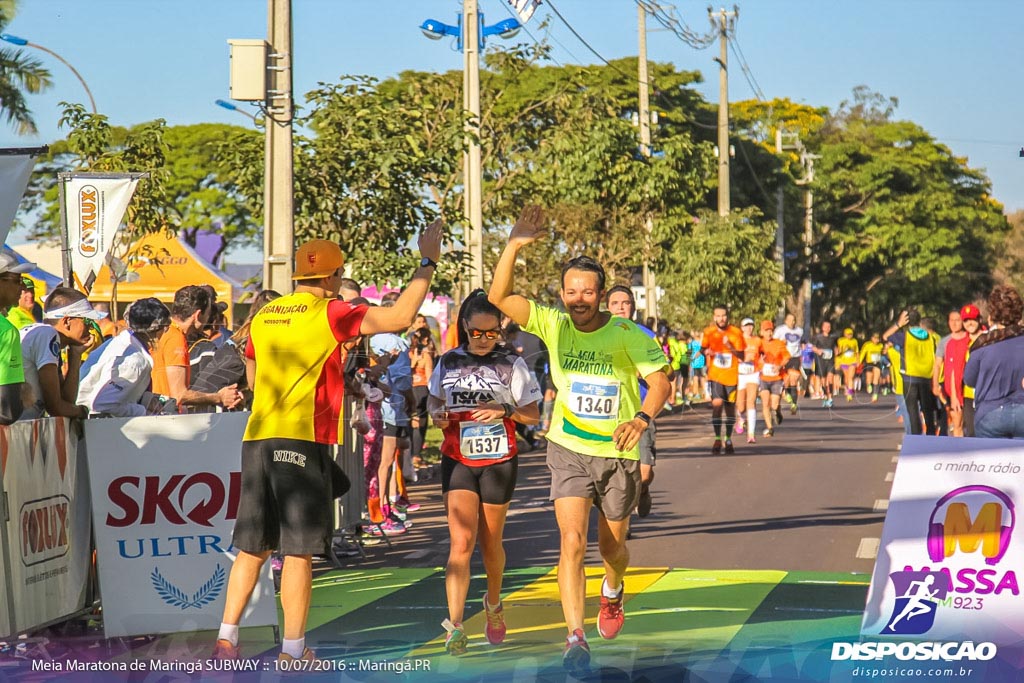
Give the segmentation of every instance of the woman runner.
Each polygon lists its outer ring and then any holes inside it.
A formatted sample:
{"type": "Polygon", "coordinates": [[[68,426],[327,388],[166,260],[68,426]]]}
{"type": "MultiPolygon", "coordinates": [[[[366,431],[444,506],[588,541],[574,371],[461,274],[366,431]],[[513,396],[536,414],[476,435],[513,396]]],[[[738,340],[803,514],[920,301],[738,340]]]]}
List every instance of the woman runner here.
{"type": "Polygon", "coordinates": [[[522,358],[502,347],[501,311],[488,301],[484,290],[476,290],[464,302],[458,315],[458,346],[442,355],[430,379],[428,409],[434,421],[443,430],[442,489],[451,540],[445,579],[449,614],[443,625],[447,631],[446,649],[451,655],[465,654],[469,641],[462,624],[470,577],[470,559],[478,537],[487,577],[487,591],[483,601],[487,619],[486,636],[491,645],[502,643],[506,632],[500,596],[505,562],[502,535],[508,508],[515,488],[518,465],[515,423],[538,424],[540,417],[538,405],[543,393],[522,358]]]}

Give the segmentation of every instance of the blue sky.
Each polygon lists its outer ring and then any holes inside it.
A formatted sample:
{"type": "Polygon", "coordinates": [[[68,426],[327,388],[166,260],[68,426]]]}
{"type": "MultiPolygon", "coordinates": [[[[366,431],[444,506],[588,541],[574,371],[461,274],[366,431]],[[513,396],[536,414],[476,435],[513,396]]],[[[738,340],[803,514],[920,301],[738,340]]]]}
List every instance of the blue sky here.
{"type": "MultiPolygon", "coordinates": [[[[747,0],[741,3],[736,39],[764,96],[834,107],[861,84],[900,101],[897,116],[917,122],[975,167],[985,169],[992,181],[994,196],[1010,210],[1024,209],[1024,159],[1017,155],[1024,142],[1024,82],[1019,75],[1024,59],[1024,2],[1013,0],[857,0],[747,0]]],[[[101,111],[116,125],[129,125],[161,117],[173,125],[206,122],[247,123],[241,115],[214,106],[215,99],[228,97],[228,38],[265,38],[267,0],[23,0],[7,31],[57,51],[83,74],[101,111]]],[[[292,0],[297,101],[318,82],[358,73],[386,77],[408,69],[441,71],[461,68],[461,58],[449,41],[429,42],[417,28],[427,16],[454,24],[460,0],[292,0]]],[[[605,59],[637,54],[636,6],[632,0],[552,0],[568,21],[605,59]]],[[[42,52],[34,51],[52,72],[56,85],[46,94],[29,98],[41,135],[20,139],[10,128],[0,127],[0,147],[46,143],[64,136],[57,128],[58,101],[86,101],[81,85],[63,65],[42,52]]],[[[667,32],[650,31],[648,58],[703,72],[706,82],[699,87],[709,101],[718,102],[716,47],[697,51],[667,32]]],[[[597,63],[597,59],[544,4],[528,26],[539,39],[543,33],[536,25],[549,16],[553,56],[559,63],[597,63]]],[[[709,29],[705,3],[676,1],[679,17],[700,34],[709,29]]],[[[755,95],[736,67],[730,80],[730,100],[749,99],[755,95]]],[[[509,16],[503,0],[479,0],[488,24],[509,16]]],[[[259,260],[252,251],[233,254],[229,260],[259,260]]],[[[531,40],[524,31],[516,41],[531,40]]]]}

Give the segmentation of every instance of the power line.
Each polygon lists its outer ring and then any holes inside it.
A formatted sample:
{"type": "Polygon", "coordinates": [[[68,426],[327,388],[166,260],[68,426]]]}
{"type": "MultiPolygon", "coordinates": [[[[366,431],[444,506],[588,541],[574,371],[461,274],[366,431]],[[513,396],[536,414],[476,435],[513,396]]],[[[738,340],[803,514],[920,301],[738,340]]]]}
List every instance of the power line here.
{"type": "Polygon", "coordinates": [[[548,0],[547,4],[559,19],[580,42],[593,54],[602,62],[617,72],[626,77],[640,82],[638,78],[623,71],[603,57],[596,49],[592,47],[566,19],[552,2],[548,0]]]}
{"type": "MultiPolygon", "coordinates": [[[[526,25],[521,23],[522,27],[538,47],[545,44],[538,40],[526,25]]],[[[517,15],[512,10],[510,6],[506,3],[501,3],[502,5],[511,17],[518,20],[517,15]]],[[[561,68],[565,66],[552,56],[548,55],[548,58],[561,68]]],[[[550,31],[547,37],[550,37],[550,31]]],[[[569,56],[573,56],[571,52],[569,56]]]]}
{"type": "Polygon", "coordinates": [[[741,49],[735,36],[735,31],[729,39],[729,43],[734,55],[739,63],[743,74],[747,82],[750,86],[758,100],[763,101],[766,99],[751,71],[745,59],[741,49]]]}
{"type": "Polygon", "coordinates": [[[688,27],[679,17],[674,6],[670,5],[663,5],[655,0],[635,0],[637,5],[641,7],[665,28],[673,33],[681,40],[695,49],[705,49],[713,43],[717,36],[716,32],[700,35],[688,27]]]}

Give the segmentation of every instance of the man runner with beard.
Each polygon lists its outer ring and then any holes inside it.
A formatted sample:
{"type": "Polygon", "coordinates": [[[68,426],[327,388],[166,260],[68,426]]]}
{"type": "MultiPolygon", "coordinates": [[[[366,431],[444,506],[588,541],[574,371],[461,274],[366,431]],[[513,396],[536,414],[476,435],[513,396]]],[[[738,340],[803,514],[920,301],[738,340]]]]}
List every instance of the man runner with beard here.
{"type": "Polygon", "coordinates": [[[722,453],[722,432],[724,426],[725,438],[725,453],[729,454],[734,453],[731,434],[736,416],[736,396],[739,377],[739,363],[744,360],[744,351],[746,347],[743,332],[738,328],[729,324],[729,308],[723,304],[717,304],[713,310],[713,324],[705,329],[702,339],[702,351],[707,358],[708,374],[708,383],[712,404],[712,419],[715,438],[712,448],[712,454],[722,453]],[[724,411],[725,416],[724,425],[722,417],[724,411]]]}
{"type": "Polygon", "coordinates": [[[549,349],[552,379],[558,391],[548,435],[547,464],[551,472],[551,495],[561,536],[558,583],[568,634],[562,663],[573,676],[589,671],[590,654],[584,631],[586,589],[584,567],[590,510],[597,505],[599,546],[605,569],[597,631],[605,639],[616,638],[624,623],[624,576],[630,559],[626,543],[631,511],[637,506],[641,488],[638,443],[669,397],[671,390],[664,351],[632,322],[599,310],[605,295],[605,272],[601,265],[587,255],[574,258],[563,267],[560,294],[566,313],[512,294],[515,265],[520,250],[543,236],[545,219],[539,207],[526,207],[513,228],[495,270],[488,299],[525,330],[540,337],[549,349]],[[648,394],[641,405],[638,391],[638,373],[648,384],[648,394]]]}

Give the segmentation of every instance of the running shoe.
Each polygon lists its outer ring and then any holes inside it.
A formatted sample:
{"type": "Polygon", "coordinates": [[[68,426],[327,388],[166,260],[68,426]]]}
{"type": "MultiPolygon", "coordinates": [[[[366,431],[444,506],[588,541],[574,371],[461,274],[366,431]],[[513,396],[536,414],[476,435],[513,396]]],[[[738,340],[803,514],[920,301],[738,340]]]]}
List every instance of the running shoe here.
{"type": "Polygon", "coordinates": [[[396,508],[400,508],[406,512],[415,512],[422,508],[420,504],[410,502],[409,499],[403,496],[398,499],[394,504],[396,508]]]}
{"type": "Polygon", "coordinates": [[[879,396],[877,392],[872,395],[871,402],[873,403],[877,403],[879,399],[879,396]]]}
{"type": "MultiPolygon", "coordinates": [[[[614,639],[622,629],[625,617],[623,609],[624,587],[624,582],[616,598],[607,598],[603,592],[603,584],[598,619],[598,631],[602,638],[609,639],[614,639]]],[[[726,442],[728,448],[730,442],[726,442]]]]}
{"type": "Polygon", "coordinates": [[[763,435],[767,437],[771,437],[774,436],[774,429],[772,428],[767,428],[763,431],[763,435]]]}
{"type": "Polygon", "coordinates": [[[780,425],[783,421],[783,414],[781,408],[781,407],[776,409],[775,413],[776,419],[776,423],[780,425]]]}
{"type": "Polygon", "coordinates": [[[295,674],[304,674],[308,675],[308,672],[318,670],[314,663],[321,661],[315,655],[314,651],[306,646],[301,656],[297,658],[283,652],[279,653],[278,658],[278,670],[286,674],[290,673],[295,674]]]}
{"type": "Polygon", "coordinates": [[[846,401],[848,402],[852,402],[853,400],[853,396],[852,392],[848,391],[847,390],[846,397],[846,401]]]}
{"type": "Polygon", "coordinates": [[[882,395],[884,396],[888,396],[890,392],[889,388],[887,386],[882,388],[882,395]]]}
{"type": "Polygon", "coordinates": [[[721,453],[722,449],[722,443],[720,439],[715,439],[711,451],[711,453],[716,455],[721,453]]]}
{"type": "Polygon", "coordinates": [[[240,658],[240,646],[232,645],[230,641],[225,639],[217,639],[211,658],[218,661],[237,660],[240,658]]]}
{"type": "Polygon", "coordinates": [[[637,506],[637,513],[639,517],[646,518],[650,513],[652,505],[652,499],[648,485],[642,485],[642,486],[637,506]]]}
{"type": "Polygon", "coordinates": [[[485,610],[486,622],[485,633],[489,643],[493,645],[497,645],[502,643],[506,635],[506,626],[503,611],[503,606],[500,602],[497,608],[493,611],[489,608],[486,593],[483,598],[485,610]]]}
{"type": "Polygon", "coordinates": [[[790,405],[790,412],[791,416],[796,414],[798,410],[798,406],[795,402],[791,402],[790,405]]]}
{"type": "Polygon", "coordinates": [[[735,450],[733,444],[731,440],[726,440],[724,450],[725,454],[734,454],[735,450]]]}
{"type": "Polygon", "coordinates": [[[867,388],[867,393],[869,394],[873,394],[874,392],[874,390],[873,385],[869,384],[867,388]]]}
{"type": "Polygon", "coordinates": [[[738,419],[735,425],[734,432],[737,434],[744,434],[744,422],[742,419],[738,419]]]}
{"type": "Polygon", "coordinates": [[[364,526],[364,533],[373,537],[402,535],[409,531],[403,523],[395,521],[391,519],[388,519],[379,524],[370,524],[364,526]]]}
{"type": "Polygon", "coordinates": [[[829,399],[826,399],[824,404],[826,408],[831,408],[835,405],[832,398],[827,398],[829,399]]]}
{"type": "Polygon", "coordinates": [[[468,638],[464,631],[461,623],[453,623],[448,618],[441,623],[447,632],[445,643],[445,648],[448,653],[455,656],[465,654],[468,648],[468,638]]]}
{"type": "Polygon", "coordinates": [[[590,651],[583,629],[576,629],[568,636],[563,654],[563,666],[571,676],[578,677],[590,673],[590,651]]]}
{"type": "Polygon", "coordinates": [[[747,436],[747,442],[748,444],[752,444],[756,443],[756,441],[755,437],[752,432],[747,436]]]}

